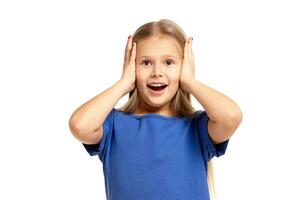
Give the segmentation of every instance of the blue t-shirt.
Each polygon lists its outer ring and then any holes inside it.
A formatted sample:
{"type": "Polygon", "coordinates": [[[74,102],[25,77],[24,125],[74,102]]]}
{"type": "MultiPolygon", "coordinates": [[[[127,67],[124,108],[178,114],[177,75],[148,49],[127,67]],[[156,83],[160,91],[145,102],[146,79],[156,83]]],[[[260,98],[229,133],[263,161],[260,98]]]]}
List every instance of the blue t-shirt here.
{"type": "Polygon", "coordinates": [[[228,145],[229,139],[217,145],[213,144],[208,134],[207,124],[209,119],[206,111],[198,110],[191,116],[177,117],[179,116],[164,116],[157,114],[146,114],[142,116],[124,113],[113,108],[103,123],[103,135],[99,144],[86,144],[82,143],[90,156],[98,155],[103,165],[103,170],[105,181],[105,187],[107,200],[209,200],[209,194],[207,180],[207,162],[214,156],[218,157],[224,154],[228,145]]]}

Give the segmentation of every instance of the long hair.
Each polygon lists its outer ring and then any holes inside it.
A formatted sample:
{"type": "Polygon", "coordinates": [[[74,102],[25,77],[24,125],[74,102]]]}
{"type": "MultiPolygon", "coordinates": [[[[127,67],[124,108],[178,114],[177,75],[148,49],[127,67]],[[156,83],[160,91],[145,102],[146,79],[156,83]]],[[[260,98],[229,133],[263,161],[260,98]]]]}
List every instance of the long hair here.
{"type": "MultiPolygon", "coordinates": [[[[182,52],[184,52],[184,48],[187,37],[182,28],[180,27],[174,22],[168,19],[162,19],[158,21],[149,22],[139,27],[135,32],[132,37],[133,37],[132,41],[138,43],[138,41],[149,37],[156,36],[169,36],[175,39],[180,45],[182,49],[182,52]]],[[[196,111],[193,107],[191,101],[191,94],[183,90],[179,86],[179,88],[174,96],[171,101],[171,111],[179,115],[190,116],[196,111]]],[[[116,110],[118,110],[127,113],[132,114],[138,107],[140,103],[140,98],[136,87],[135,89],[129,92],[129,98],[127,102],[121,107],[116,110]]],[[[215,195],[212,160],[208,161],[207,178],[210,197],[214,197],[212,196],[215,195]]]]}

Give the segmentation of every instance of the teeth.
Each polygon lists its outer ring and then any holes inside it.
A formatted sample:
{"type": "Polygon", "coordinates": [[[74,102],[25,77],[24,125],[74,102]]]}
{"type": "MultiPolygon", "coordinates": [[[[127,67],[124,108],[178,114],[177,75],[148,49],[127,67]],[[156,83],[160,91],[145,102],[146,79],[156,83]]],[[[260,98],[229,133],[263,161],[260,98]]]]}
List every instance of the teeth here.
{"type": "Polygon", "coordinates": [[[155,87],[160,87],[166,84],[156,83],[152,83],[148,85],[155,87]]]}

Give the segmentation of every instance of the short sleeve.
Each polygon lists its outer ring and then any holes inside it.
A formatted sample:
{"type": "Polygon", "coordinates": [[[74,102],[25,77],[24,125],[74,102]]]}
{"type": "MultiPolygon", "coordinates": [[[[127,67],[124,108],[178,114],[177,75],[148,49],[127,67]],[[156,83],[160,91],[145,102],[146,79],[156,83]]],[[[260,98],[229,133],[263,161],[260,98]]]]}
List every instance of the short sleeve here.
{"type": "Polygon", "coordinates": [[[113,124],[115,112],[116,112],[114,107],[106,118],[103,124],[103,135],[99,143],[97,144],[88,144],[82,143],[84,147],[91,157],[92,156],[98,155],[101,160],[102,160],[103,157],[106,149],[107,143],[108,138],[111,134],[113,130],[113,124]]]}
{"type": "Polygon", "coordinates": [[[214,144],[211,139],[208,132],[208,122],[209,118],[206,111],[197,111],[197,123],[200,136],[200,142],[202,150],[203,156],[205,163],[206,163],[215,156],[217,157],[221,156],[226,153],[227,146],[229,142],[229,139],[223,142],[218,144],[214,144]]]}

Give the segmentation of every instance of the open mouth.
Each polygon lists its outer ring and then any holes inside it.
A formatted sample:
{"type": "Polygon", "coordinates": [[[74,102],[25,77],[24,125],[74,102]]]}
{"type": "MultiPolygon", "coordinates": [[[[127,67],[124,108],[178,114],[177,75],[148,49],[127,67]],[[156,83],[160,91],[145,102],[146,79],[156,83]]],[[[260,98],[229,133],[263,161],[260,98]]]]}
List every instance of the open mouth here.
{"type": "Polygon", "coordinates": [[[161,91],[165,89],[168,85],[158,86],[153,86],[147,85],[151,90],[156,91],[161,91]]]}

